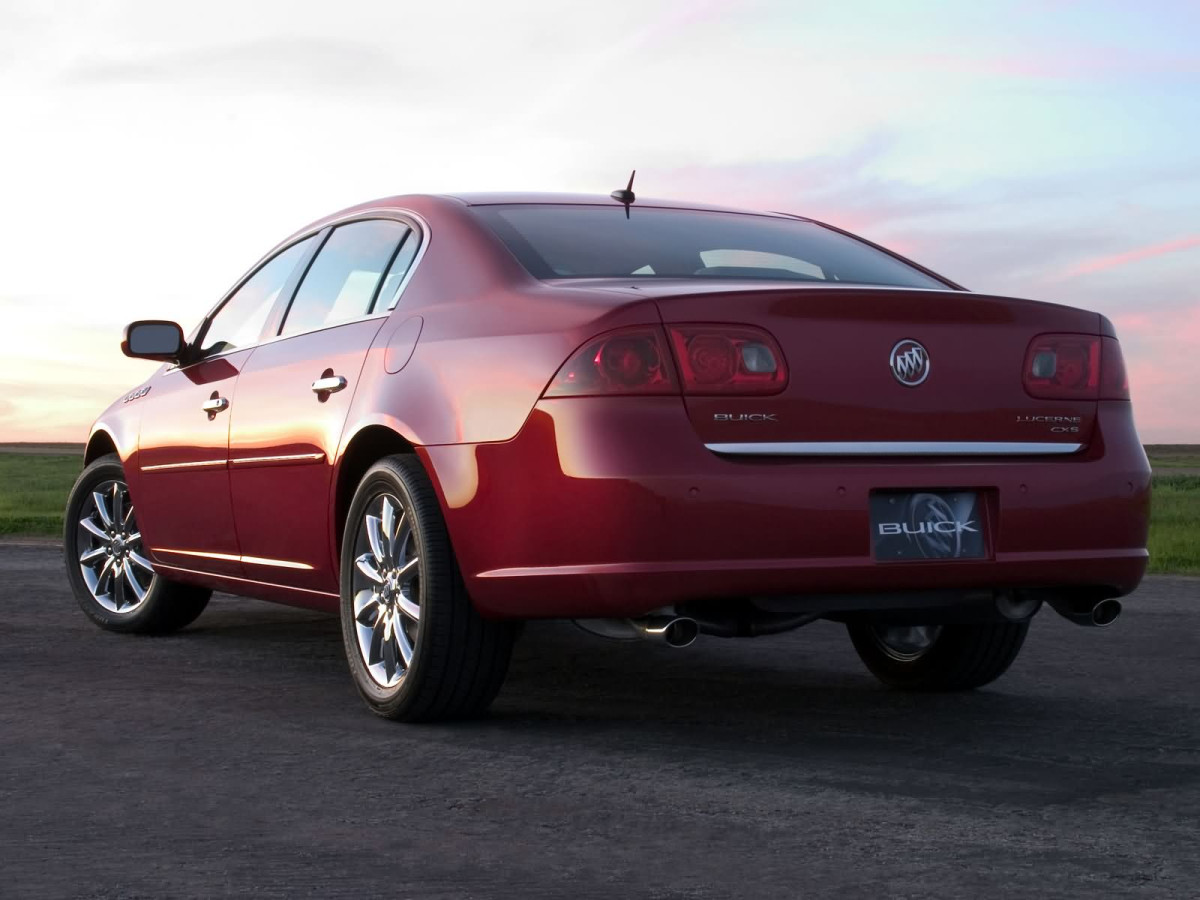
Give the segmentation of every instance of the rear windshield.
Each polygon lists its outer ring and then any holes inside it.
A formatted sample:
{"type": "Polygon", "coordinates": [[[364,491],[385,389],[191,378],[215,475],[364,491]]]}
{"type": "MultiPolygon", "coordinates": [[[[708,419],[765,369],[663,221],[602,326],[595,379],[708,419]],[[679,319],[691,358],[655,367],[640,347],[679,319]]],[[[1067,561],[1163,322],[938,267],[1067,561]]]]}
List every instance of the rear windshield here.
{"type": "Polygon", "coordinates": [[[869,245],[808,221],[745,214],[637,207],[611,206],[514,204],[471,207],[490,226],[529,272],[537,278],[649,277],[728,279],[759,279],[864,284],[947,289],[947,285],[869,245]]]}

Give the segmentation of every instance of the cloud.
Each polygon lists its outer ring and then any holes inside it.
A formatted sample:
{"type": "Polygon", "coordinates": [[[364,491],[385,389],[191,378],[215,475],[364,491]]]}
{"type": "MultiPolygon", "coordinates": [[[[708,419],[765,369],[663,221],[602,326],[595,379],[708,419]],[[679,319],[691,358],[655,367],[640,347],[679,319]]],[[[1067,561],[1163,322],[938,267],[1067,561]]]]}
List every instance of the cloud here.
{"type": "Polygon", "coordinates": [[[1193,249],[1200,248],[1200,235],[1194,235],[1120,253],[1097,257],[1075,265],[1060,276],[1065,279],[1106,270],[1152,258],[1193,249]]]}
{"type": "Polygon", "coordinates": [[[269,91],[291,94],[304,90],[338,94],[350,89],[403,96],[407,104],[428,94],[431,86],[428,70],[415,71],[403,65],[395,54],[375,45],[347,40],[308,37],[291,39],[271,38],[130,58],[95,57],[78,59],[64,69],[61,82],[69,86],[135,85],[182,86],[211,91],[269,91]]]}

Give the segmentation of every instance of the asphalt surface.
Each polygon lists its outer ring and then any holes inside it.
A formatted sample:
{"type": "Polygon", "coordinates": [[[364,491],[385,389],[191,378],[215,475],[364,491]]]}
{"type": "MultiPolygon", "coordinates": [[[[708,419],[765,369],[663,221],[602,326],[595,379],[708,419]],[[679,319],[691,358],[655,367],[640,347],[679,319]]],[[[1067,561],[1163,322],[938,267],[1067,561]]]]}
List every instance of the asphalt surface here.
{"type": "Polygon", "coordinates": [[[0,896],[509,897],[1200,897],[1200,580],[1153,578],[1126,605],[1125,617],[1110,630],[1078,629],[1048,612],[1040,614],[1015,669],[992,687],[969,695],[909,696],[883,690],[860,666],[841,627],[821,622],[788,635],[744,641],[703,639],[687,650],[605,642],[560,622],[531,624],[521,640],[507,684],[488,720],[446,726],[399,726],[373,717],[361,706],[346,672],[337,624],[332,617],[223,596],[188,630],[171,638],[124,637],[100,632],[74,607],[56,549],[0,544],[0,896]]]}

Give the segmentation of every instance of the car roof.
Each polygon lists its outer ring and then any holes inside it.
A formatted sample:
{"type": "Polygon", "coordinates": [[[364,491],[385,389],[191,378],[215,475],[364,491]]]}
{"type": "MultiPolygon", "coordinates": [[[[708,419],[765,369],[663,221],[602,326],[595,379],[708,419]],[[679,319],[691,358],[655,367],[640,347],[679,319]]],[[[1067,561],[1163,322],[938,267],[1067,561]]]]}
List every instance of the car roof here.
{"type": "MultiPolygon", "coordinates": [[[[468,206],[491,205],[530,204],[590,205],[609,206],[621,204],[607,195],[574,193],[532,192],[460,192],[440,195],[448,199],[456,200],[468,206]]],[[[632,205],[635,210],[638,206],[687,210],[711,211],[757,215],[768,215],[798,218],[784,213],[762,211],[670,199],[638,197],[632,205]]]]}

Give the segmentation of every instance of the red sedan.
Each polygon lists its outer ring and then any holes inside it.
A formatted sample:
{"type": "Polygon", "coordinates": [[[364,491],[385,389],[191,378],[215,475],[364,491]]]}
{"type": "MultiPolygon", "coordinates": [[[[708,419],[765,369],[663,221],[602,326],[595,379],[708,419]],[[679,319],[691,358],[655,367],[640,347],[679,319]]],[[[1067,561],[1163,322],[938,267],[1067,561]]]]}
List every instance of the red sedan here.
{"type": "Polygon", "coordinates": [[[84,612],[107,630],[163,633],[188,625],[217,590],[339,612],[351,674],[376,713],[405,721],[478,714],[501,686],[519,621],[562,616],[609,638],[689,643],[699,635],[746,637],[787,631],[822,617],[844,622],[863,662],[886,684],[909,689],[969,689],[992,681],[1011,665],[1042,603],[1081,624],[1109,624],[1145,570],[1150,471],[1134,428],[1120,346],[1110,321],[1092,311],[975,293],[865,240],[804,217],[643,200],[624,190],[609,197],[542,195],[401,196],[357,206],[304,227],[258,261],[187,337],[173,321],[136,321],[125,330],[124,353],[164,363],[147,381],[113,403],[95,423],[66,513],[66,568],[84,612]]]}

